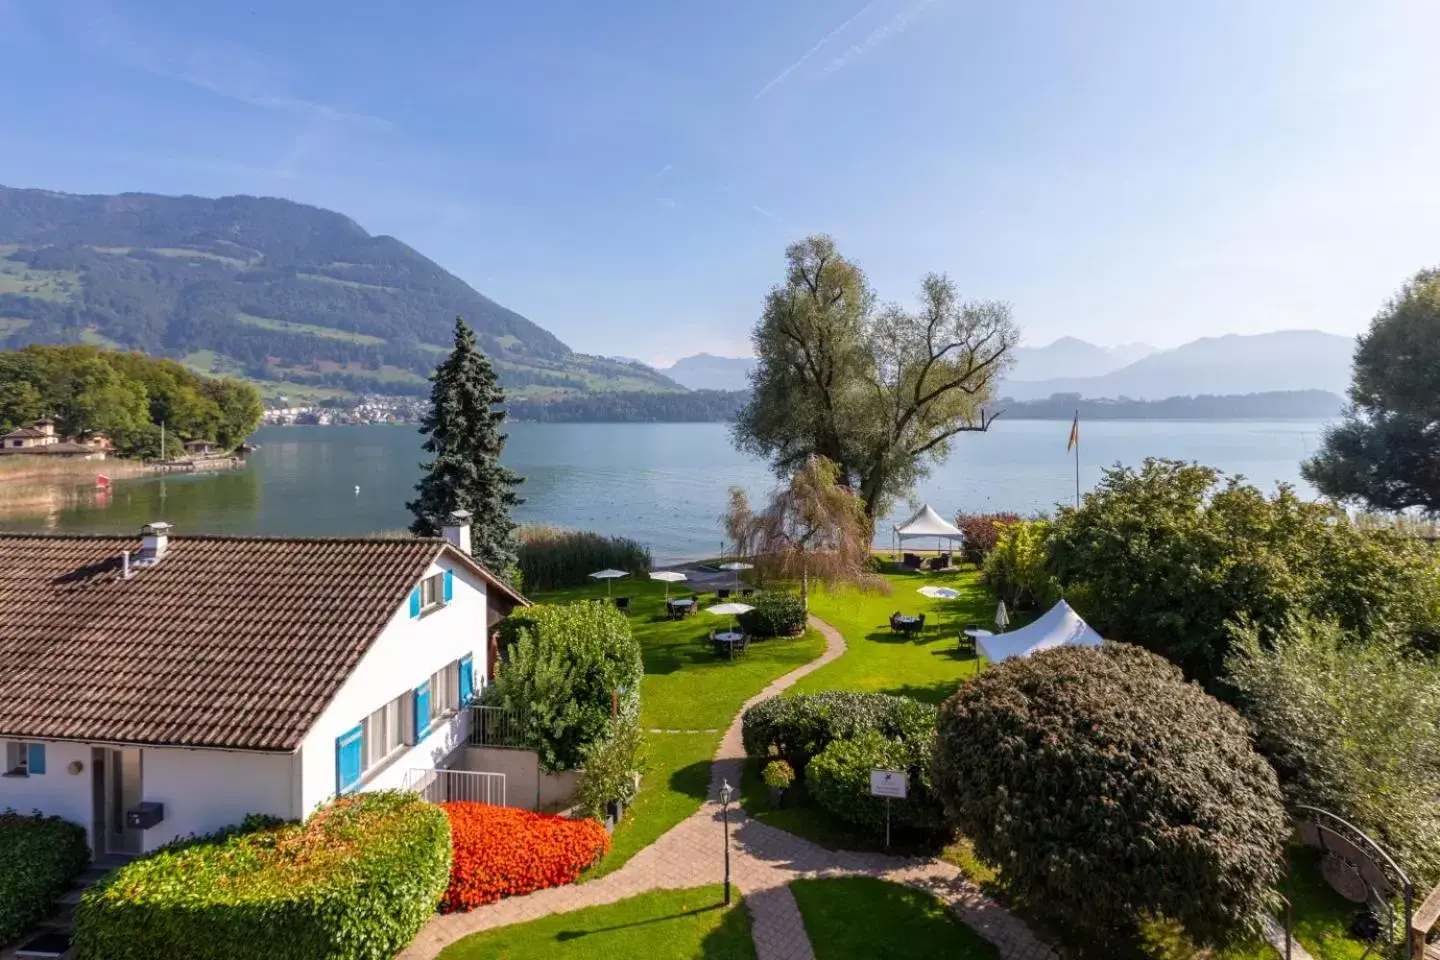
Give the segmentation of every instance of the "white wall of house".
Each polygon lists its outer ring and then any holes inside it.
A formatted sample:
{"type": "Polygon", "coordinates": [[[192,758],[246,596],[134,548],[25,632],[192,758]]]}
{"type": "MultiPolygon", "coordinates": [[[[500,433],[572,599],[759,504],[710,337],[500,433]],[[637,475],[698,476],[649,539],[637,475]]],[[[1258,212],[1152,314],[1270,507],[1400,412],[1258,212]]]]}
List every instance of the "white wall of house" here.
{"type": "MultiPolygon", "coordinates": [[[[11,808],[23,814],[30,814],[38,810],[43,814],[57,816],[85,826],[89,830],[92,822],[91,749],[89,744],[46,742],[46,774],[23,777],[0,777],[0,810],[11,808]],[[67,769],[74,760],[83,764],[78,774],[70,774],[67,769]]],[[[5,752],[0,746],[0,762],[5,752]]]]}
{"type": "Polygon", "coordinates": [[[293,753],[252,753],[180,748],[143,748],[142,753],[142,791],[144,801],[164,803],[164,818],[160,824],[144,832],[144,848],[148,851],[185,835],[209,833],[240,822],[247,814],[258,813],[290,819],[303,815],[296,807],[293,786],[297,765],[293,753]]]}
{"type": "MultiPolygon", "coordinates": [[[[451,603],[412,619],[407,597],[303,741],[300,751],[300,808],[303,816],[336,794],[336,740],[389,701],[417,687],[446,664],[471,655],[476,693],[487,675],[487,591],[485,582],[444,554],[424,575],[453,570],[454,586],[451,603]]],[[[387,789],[401,786],[409,769],[437,767],[465,742],[469,719],[462,712],[432,729],[422,741],[401,752],[365,778],[362,789],[387,789]]]]}

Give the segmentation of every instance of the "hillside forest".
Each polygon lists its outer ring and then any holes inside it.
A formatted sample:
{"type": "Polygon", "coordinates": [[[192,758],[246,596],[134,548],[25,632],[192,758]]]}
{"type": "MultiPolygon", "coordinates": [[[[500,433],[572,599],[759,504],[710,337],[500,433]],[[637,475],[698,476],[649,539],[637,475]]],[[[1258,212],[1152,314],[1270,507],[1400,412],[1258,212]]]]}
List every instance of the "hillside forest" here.
{"type": "Polygon", "coordinates": [[[162,423],[171,440],[206,439],[214,442],[222,449],[234,449],[258,426],[264,410],[259,392],[253,385],[230,379],[201,376],[172,360],[151,358],[136,352],[116,352],[85,345],[69,346],[33,345],[17,351],[0,352],[0,433],[46,416],[57,421],[57,430],[68,437],[100,432],[109,435],[119,455],[152,459],[160,456],[162,423]]]}

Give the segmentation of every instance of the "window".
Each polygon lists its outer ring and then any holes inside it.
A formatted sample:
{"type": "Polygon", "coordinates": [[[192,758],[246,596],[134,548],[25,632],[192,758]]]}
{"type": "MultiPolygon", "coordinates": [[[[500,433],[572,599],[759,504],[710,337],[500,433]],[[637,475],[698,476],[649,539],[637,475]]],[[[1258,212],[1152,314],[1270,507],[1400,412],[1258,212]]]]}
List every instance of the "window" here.
{"type": "Polygon", "coordinates": [[[370,714],[363,722],[364,770],[368,771],[380,765],[406,743],[405,716],[405,704],[408,694],[393,700],[370,714]]]}
{"type": "Polygon", "coordinates": [[[430,681],[431,696],[430,701],[430,719],[432,723],[455,712],[460,706],[459,686],[460,664],[456,660],[432,675],[430,681]]]}
{"type": "Polygon", "coordinates": [[[5,744],[4,775],[11,777],[25,777],[45,774],[45,744],[10,741],[5,744]]]}
{"type": "Polygon", "coordinates": [[[444,583],[445,577],[443,573],[438,573],[424,579],[421,584],[421,609],[429,609],[440,606],[445,602],[444,589],[444,583]]]}

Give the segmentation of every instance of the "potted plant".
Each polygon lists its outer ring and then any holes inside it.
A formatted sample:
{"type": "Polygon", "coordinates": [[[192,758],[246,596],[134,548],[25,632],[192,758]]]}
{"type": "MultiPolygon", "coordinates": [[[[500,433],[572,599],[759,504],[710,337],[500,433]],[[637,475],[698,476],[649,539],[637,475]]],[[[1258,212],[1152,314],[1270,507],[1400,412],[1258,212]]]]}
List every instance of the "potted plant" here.
{"type": "Polygon", "coordinates": [[[795,777],[793,769],[786,761],[777,759],[770,762],[765,766],[762,772],[762,778],[769,790],[769,801],[772,808],[780,808],[783,804],[786,790],[793,784],[795,777]]]}

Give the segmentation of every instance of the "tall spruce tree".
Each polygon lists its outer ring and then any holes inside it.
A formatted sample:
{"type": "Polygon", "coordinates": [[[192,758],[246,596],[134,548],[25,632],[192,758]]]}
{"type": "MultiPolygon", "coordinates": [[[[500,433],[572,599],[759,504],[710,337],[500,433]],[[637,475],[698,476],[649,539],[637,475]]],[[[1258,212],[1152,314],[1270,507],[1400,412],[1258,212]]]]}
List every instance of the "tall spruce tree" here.
{"type": "Polygon", "coordinates": [[[406,505],[415,518],[409,529],[420,536],[436,536],[452,511],[463,509],[472,513],[472,556],[496,574],[510,579],[518,556],[509,509],[524,503],[514,489],[524,478],[502,465],[499,459],[508,435],[499,430],[506,417],[503,391],[488,358],[479,350],[474,332],[457,316],[454,334],[454,349],[432,376],[432,408],[422,422],[421,431],[427,437],[423,448],[435,458],[421,465],[426,474],[417,485],[417,498],[406,505]]]}

